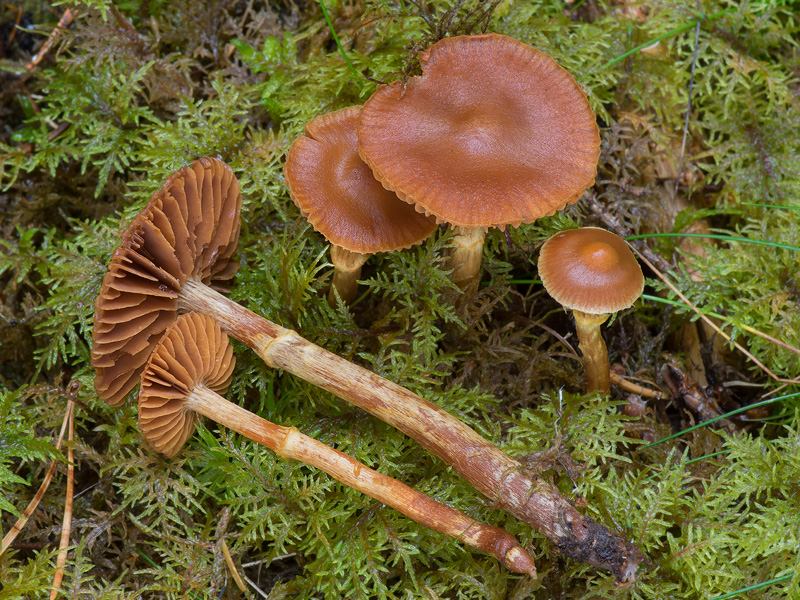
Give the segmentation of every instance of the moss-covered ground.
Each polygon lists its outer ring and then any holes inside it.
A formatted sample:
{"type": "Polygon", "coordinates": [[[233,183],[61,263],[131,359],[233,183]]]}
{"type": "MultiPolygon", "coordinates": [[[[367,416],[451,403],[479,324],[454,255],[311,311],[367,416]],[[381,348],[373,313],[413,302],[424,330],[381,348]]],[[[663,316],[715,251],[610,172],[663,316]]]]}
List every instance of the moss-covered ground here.
{"type": "Polygon", "coordinates": [[[800,433],[796,399],[800,338],[800,63],[798,3],[775,0],[504,0],[492,2],[433,0],[327,0],[327,11],[351,65],[344,60],[318,1],[257,0],[46,3],[27,0],[0,5],[0,505],[3,534],[10,530],[57,458],[55,479],[22,532],[0,558],[0,599],[47,598],[54,576],[66,496],[67,454],[53,447],[69,400],[74,401],[74,497],[68,553],[59,598],[365,598],[710,599],[755,586],[737,598],[800,599],[800,433]],[[281,424],[289,424],[436,498],[515,534],[537,560],[540,578],[528,580],[316,472],[209,424],[174,459],[164,459],[142,443],[133,403],[112,409],[95,396],[89,359],[94,298],[120,232],[171,172],[208,154],[231,164],[242,185],[244,205],[239,270],[231,296],[257,312],[443,406],[555,484],[593,519],[634,541],[647,557],[637,583],[621,588],[610,574],[559,557],[542,535],[497,509],[418,445],[372,417],[286,373],[271,371],[239,344],[231,399],[281,424]],[[443,36],[485,30],[510,35],[553,55],[585,88],[600,123],[602,146],[596,183],[577,204],[555,216],[487,237],[482,288],[456,311],[443,257],[452,235],[444,228],[419,248],[369,259],[363,274],[362,295],[353,308],[329,308],[324,295],[331,277],[326,242],[307,225],[290,199],[281,174],[288,146],[311,117],[366,100],[378,83],[417,73],[416,52],[443,36]],[[612,359],[627,380],[663,394],[661,400],[614,388],[609,399],[582,396],[582,367],[571,318],[549,298],[536,278],[538,247],[552,233],[578,224],[605,227],[623,235],[714,233],[725,238],[654,237],[631,240],[675,289],[646,267],[646,297],[603,328],[612,359]],[[719,324],[740,350],[702,323],[676,291],[719,324]],[[73,18],[43,54],[42,45],[68,8],[73,18]],[[695,424],[770,399],[776,400],[687,432],[695,424]],[[241,592],[224,557],[223,540],[246,587],[241,592]]]}

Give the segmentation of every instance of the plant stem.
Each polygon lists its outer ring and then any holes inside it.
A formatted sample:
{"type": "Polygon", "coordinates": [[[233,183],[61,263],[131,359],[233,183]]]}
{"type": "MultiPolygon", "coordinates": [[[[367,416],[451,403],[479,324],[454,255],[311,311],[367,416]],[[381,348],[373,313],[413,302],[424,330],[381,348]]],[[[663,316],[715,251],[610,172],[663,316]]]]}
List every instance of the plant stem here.
{"type": "Polygon", "coordinates": [[[353,65],[342,45],[336,32],[326,7],[324,0],[318,0],[322,12],[333,38],[336,45],[347,64],[349,69],[356,79],[356,83],[360,86],[362,86],[361,77],[353,65]]]}
{"type": "Polygon", "coordinates": [[[560,552],[577,560],[611,570],[620,581],[633,580],[643,556],[636,547],[621,537],[610,532],[579,512],[554,486],[526,472],[520,464],[443,409],[403,388],[304,339],[295,332],[268,321],[195,280],[188,280],[182,287],[179,303],[180,309],[197,311],[214,317],[224,330],[256,351],[267,365],[288,371],[356,405],[405,433],[453,468],[461,477],[504,509],[541,532],[556,545],[560,552]]]}
{"type": "Polygon", "coordinates": [[[710,21],[735,11],[735,7],[724,10],[708,16],[703,15],[699,15],[696,20],[674,29],[656,37],[650,39],[644,43],[631,49],[599,66],[596,70],[602,70],[615,64],[621,61],[635,53],[664,39],[677,35],[694,27],[699,23],[703,21],[710,21]]]}
{"type": "Polygon", "coordinates": [[[717,239],[732,242],[734,241],[767,246],[795,251],[800,251],[800,247],[791,245],[752,238],[719,234],[693,233],[653,233],[649,234],[644,234],[628,236],[625,238],[627,241],[640,239],[670,237],[685,238],[700,238],[717,239]]]}

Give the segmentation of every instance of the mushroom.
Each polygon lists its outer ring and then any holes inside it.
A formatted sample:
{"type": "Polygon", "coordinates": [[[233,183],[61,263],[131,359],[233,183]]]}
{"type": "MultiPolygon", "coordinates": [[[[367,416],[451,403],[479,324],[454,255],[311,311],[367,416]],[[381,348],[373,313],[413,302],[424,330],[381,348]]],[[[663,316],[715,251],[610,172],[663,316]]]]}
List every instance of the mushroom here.
{"type": "Polygon", "coordinates": [[[633,579],[642,556],[633,545],[579,513],[554,486],[522,469],[522,465],[441,408],[407,390],[308,341],[296,333],[251,312],[205,284],[224,287],[236,271],[236,263],[231,260],[238,232],[239,191],[229,167],[215,159],[203,159],[171,176],[122,235],[123,245],[114,253],[97,299],[93,335],[92,364],[96,369],[95,385],[99,396],[112,405],[119,405],[133,388],[149,356],[165,329],[177,318],[178,309],[211,315],[226,332],[254,350],[268,366],[287,371],[352,403],[407,434],[446,463],[475,488],[548,537],[566,555],[613,571],[620,581],[633,579]]]}
{"type": "Polygon", "coordinates": [[[575,319],[580,349],[583,355],[586,375],[585,387],[587,392],[598,391],[608,393],[610,389],[610,374],[607,348],[603,340],[600,327],[612,314],[633,305],[643,291],[644,281],[641,269],[629,247],[623,239],[603,229],[589,227],[561,232],[549,238],[541,248],[538,267],[540,277],[547,292],[566,309],[573,311],[575,319]]]}
{"type": "Polygon", "coordinates": [[[316,117],[305,126],[305,133],[294,141],[287,156],[284,175],[292,199],[315,229],[331,243],[331,259],[335,270],[328,303],[335,305],[337,292],[347,305],[355,300],[361,268],[370,254],[403,249],[422,242],[434,232],[437,226],[434,218],[420,214],[377,181],[369,167],[358,157],[356,127],[360,106],[353,106],[316,117]]]}
{"type": "Polygon", "coordinates": [[[362,108],[357,130],[359,153],[380,182],[422,212],[452,225],[456,232],[452,257],[453,279],[463,290],[478,285],[483,241],[489,227],[519,226],[555,212],[574,202],[594,183],[600,143],[599,131],[586,95],[570,73],[556,63],[552,57],[510,37],[496,34],[446,37],[418,55],[423,75],[379,87],[362,108]]]}
{"type": "Polygon", "coordinates": [[[121,236],[121,244],[114,252],[96,300],[91,363],[96,370],[95,387],[99,396],[112,406],[120,405],[136,384],[146,361],[166,327],[175,320],[181,301],[181,290],[194,284],[203,289],[227,291],[239,264],[231,259],[238,243],[241,201],[238,182],[229,166],[216,158],[204,158],[170,176],[121,236]]]}
{"type": "Polygon", "coordinates": [[[255,415],[222,397],[231,382],[234,365],[232,350],[227,337],[211,317],[195,313],[181,314],[167,330],[152,353],[141,376],[139,399],[139,427],[146,440],[158,451],[168,456],[177,454],[193,432],[198,415],[202,415],[274,451],[281,457],[297,460],[322,470],[341,482],[401,512],[416,522],[457,539],[481,551],[489,553],[515,572],[536,576],[535,563],[516,539],[504,530],[478,522],[459,511],[440,503],[394,479],[377,472],[351,457],[301,433],[297,428],[280,426],[255,415]]]}

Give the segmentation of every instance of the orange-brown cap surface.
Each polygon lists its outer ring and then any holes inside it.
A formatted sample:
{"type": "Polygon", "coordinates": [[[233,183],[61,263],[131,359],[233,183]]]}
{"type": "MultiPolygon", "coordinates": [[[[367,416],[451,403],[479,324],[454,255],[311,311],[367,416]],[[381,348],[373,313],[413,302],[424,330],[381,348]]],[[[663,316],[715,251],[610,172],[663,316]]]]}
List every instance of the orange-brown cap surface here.
{"type": "Polygon", "coordinates": [[[241,197],[238,183],[230,167],[218,159],[203,158],[171,175],[122,235],[122,242],[113,255],[96,301],[91,362],[96,371],[95,384],[98,395],[111,405],[119,405],[135,385],[149,356],[163,332],[176,319],[181,286],[191,276],[220,291],[227,291],[239,264],[231,259],[238,242],[241,197]]]}
{"type": "Polygon", "coordinates": [[[614,234],[599,228],[584,228],[560,232],[549,238],[541,248],[538,267],[540,277],[548,293],[565,308],[592,314],[613,313],[632,306],[643,290],[644,280],[641,269],[626,242],[614,234]]]}
{"type": "Polygon", "coordinates": [[[423,212],[434,215],[438,221],[465,227],[514,226],[549,215],[576,201],[594,181],[600,145],[599,129],[585,94],[570,73],[556,63],[552,57],[508,36],[488,34],[445,38],[419,54],[423,75],[409,79],[406,86],[400,81],[379,88],[363,106],[358,125],[359,152],[381,182],[423,212]]]}
{"type": "Polygon", "coordinates": [[[436,230],[436,221],[419,213],[376,180],[370,169],[359,157],[356,138],[356,125],[360,107],[354,106],[317,117],[306,125],[305,134],[298,137],[291,146],[284,171],[286,182],[293,200],[315,229],[330,242],[352,252],[364,254],[402,249],[421,242],[436,230]]]}
{"type": "Polygon", "coordinates": [[[139,427],[145,438],[156,450],[168,456],[174,456],[193,433],[197,417],[193,411],[185,406],[187,397],[197,385],[203,385],[220,394],[224,394],[229,387],[235,363],[227,336],[212,317],[195,313],[187,313],[182,315],[168,328],[151,355],[142,374],[138,405],[139,427]]]}

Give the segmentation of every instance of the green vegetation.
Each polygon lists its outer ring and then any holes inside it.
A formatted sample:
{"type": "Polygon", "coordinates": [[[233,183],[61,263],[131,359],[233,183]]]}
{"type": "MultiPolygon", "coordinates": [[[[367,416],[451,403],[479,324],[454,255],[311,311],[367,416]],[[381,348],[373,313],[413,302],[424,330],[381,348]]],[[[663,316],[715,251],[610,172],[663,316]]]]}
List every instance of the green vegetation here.
{"type": "MultiPolygon", "coordinates": [[[[50,461],[69,395],[75,396],[75,496],[69,554],[60,598],[258,598],[256,586],[272,598],[556,598],[707,599],[765,583],[738,598],[800,598],[800,403],[793,391],[702,330],[693,366],[685,326],[694,313],[654,277],[648,291],[673,303],[641,302],[614,320],[604,332],[611,356],[631,379],[670,393],[660,371],[667,362],[692,381],[703,375],[721,412],[779,395],[772,412],[722,420],[654,446],[646,443],[685,429],[702,419],[679,389],[671,400],[650,400],[644,418],[624,416],[628,395],[617,387],[608,401],[579,396],[583,378],[570,320],[533,280],[539,244],[555,231],[581,224],[611,228],[624,235],[705,232],[783,244],[779,246],[706,238],[637,239],[691,302],[724,318],[725,329],[779,379],[800,374],[800,355],[752,333],[753,329],[800,347],[800,278],[798,271],[800,172],[800,32],[797,2],[755,0],[655,0],[517,1],[328,0],[325,4],[348,64],[316,2],[87,1],[55,6],[30,0],[0,9],[0,500],[3,534],[10,529],[39,486],[50,461]],[[637,584],[619,589],[611,575],[558,557],[543,536],[492,506],[416,443],[326,392],[267,367],[241,345],[230,399],[279,423],[293,426],[438,499],[517,536],[536,558],[541,578],[531,582],[314,471],[207,423],[175,459],[164,459],[142,444],[133,403],[114,410],[94,396],[89,364],[93,303],[119,233],[170,173],[206,154],[228,161],[241,181],[244,203],[239,272],[231,296],[251,309],[441,405],[551,481],[599,523],[632,539],[649,558],[637,584]],[[488,236],[483,287],[462,310],[455,310],[443,258],[451,234],[443,229],[419,248],[369,259],[362,296],[353,309],[329,307],[324,296],[331,276],[324,240],[302,220],[283,183],[283,156],[306,122],[321,113],[364,101],[380,82],[417,73],[415,53],[440,36],[483,29],[513,36],[553,55],[585,88],[600,120],[603,143],[596,184],[579,203],[559,215],[488,236]],[[68,6],[78,16],[32,72],[24,68],[68,6]],[[225,562],[223,539],[248,587],[240,592],[225,562]],[[681,151],[692,63],[694,68],[687,140],[681,151]]],[[[0,557],[0,600],[48,597],[64,508],[66,453],[50,488],[16,543],[0,557]]]]}

